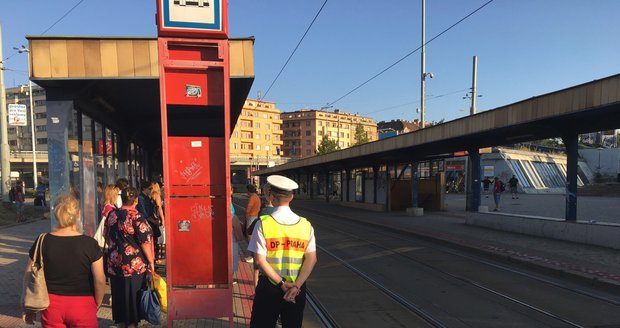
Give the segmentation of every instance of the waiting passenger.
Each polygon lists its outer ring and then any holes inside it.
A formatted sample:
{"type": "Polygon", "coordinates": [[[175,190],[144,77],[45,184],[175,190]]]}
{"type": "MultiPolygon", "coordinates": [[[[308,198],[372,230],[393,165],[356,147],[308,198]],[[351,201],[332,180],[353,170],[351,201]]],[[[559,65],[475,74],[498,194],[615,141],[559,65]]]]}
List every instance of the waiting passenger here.
{"type": "MultiPolygon", "coordinates": [[[[80,228],[80,209],[79,201],[71,195],[66,194],[58,197],[54,204],[54,213],[57,220],[57,226],[53,232],[41,235],[42,241],[41,249],[45,266],[45,276],[50,302],[49,307],[41,312],[42,327],[98,327],[97,310],[101,304],[105,293],[105,277],[103,269],[103,262],[101,250],[96,240],[88,236],[83,235],[80,228]]],[[[39,240],[38,237],[29,252],[30,258],[26,269],[26,273],[30,272],[33,261],[38,261],[34,257],[35,248],[39,240]]],[[[25,323],[32,324],[36,316],[35,312],[23,312],[22,317],[25,323]]]]}

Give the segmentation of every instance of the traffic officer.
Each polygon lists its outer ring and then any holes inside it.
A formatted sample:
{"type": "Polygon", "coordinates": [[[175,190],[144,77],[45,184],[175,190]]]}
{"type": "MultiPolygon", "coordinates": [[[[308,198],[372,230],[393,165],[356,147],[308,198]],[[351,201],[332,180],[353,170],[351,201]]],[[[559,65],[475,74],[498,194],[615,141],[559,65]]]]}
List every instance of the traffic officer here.
{"type": "Polygon", "coordinates": [[[283,328],[302,327],[304,309],[306,301],[306,288],[305,283],[312,271],[317,261],[314,231],[309,221],[292,212],[289,205],[293,198],[293,190],[298,189],[298,183],[284,176],[273,175],[266,178],[271,187],[268,196],[275,208],[271,215],[263,215],[257,223],[248,247],[255,255],[255,261],[261,271],[253,303],[250,328],[275,327],[279,315],[283,328]]]}

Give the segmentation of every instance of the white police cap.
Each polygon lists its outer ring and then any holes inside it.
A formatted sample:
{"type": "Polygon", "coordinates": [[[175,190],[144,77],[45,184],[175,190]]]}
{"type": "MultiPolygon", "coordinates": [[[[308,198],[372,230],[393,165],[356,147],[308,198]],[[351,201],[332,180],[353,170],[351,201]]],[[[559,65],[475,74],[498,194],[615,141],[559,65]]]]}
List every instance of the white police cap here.
{"type": "Polygon", "coordinates": [[[278,189],[285,191],[292,191],[299,188],[298,184],[294,181],[291,179],[284,176],[278,175],[272,175],[267,177],[267,182],[272,186],[278,189]]]}

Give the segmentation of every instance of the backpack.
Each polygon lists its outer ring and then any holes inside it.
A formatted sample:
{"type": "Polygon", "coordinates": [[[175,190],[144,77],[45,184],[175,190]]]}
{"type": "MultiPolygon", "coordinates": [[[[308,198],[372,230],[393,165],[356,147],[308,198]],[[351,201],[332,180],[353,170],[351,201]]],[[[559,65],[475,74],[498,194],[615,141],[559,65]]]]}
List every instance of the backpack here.
{"type": "Polygon", "coordinates": [[[500,191],[503,192],[505,191],[505,183],[501,181],[500,182],[500,191]]]}

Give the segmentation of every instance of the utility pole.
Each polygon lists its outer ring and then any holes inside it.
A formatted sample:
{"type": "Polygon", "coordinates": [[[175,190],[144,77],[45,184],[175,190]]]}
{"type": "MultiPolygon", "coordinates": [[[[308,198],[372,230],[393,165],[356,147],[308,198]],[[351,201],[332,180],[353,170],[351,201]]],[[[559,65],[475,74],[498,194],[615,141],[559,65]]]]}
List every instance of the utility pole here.
{"type": "Polygon", "coordinates": [[[5,202],[9,202],[10,177],[10,159],[9,161],[10,154],[8,142],[7,115],[6,93],[4,83],[4,67],[2,47],[2,28],[0,24],[0,121],[0,165],[2,196],[2,200],[5,202]]]}
{"type": "MultiPolygon", "coordinates": [[[[32,82],[29,76],[29,85],[28,83],[29,91],[30,112],[31,128],[32,155],[33,169],[33,179],[34,189],[36,190],[38,184],[37,169],[36,148],[35,137],[36,139],[35,132],[34,109],[33,100],[32,86],[32,82]]],[[[29,49],[23,46],[20,48],[13,48],[20,53],[26,53],[28,57],[28,69],[29,75],[31,71],[30,66],[31,61],[30,60],[30,53],[29,49]]]]}
{"type": "Polygon", "coordinates": [[[471,102],[470,115],[472,115],[476,113],[476,96],[477,98],[476,92],[477,72],[477,56],[473,56],[473,62],[472,83],[472,87],[471,102]]]}
{"type": "Polygon", "coordinates": [[[425,0],[422,0],[422,17],[421,40],[421,44],[422,42],[421,49],[421,104],[420,108],[421,124],[421,128],[425,128],[425,79],[426,75],[425,70],[425,0]]]}

